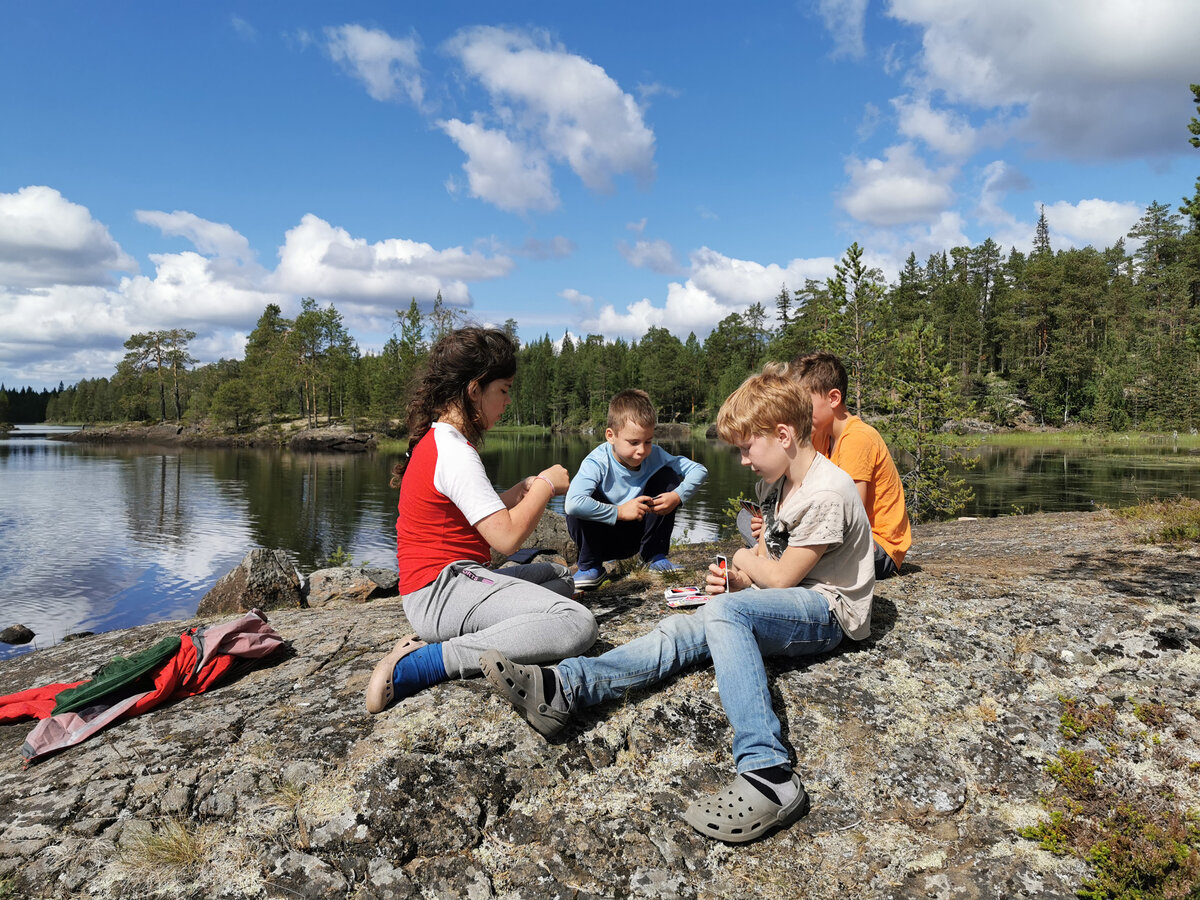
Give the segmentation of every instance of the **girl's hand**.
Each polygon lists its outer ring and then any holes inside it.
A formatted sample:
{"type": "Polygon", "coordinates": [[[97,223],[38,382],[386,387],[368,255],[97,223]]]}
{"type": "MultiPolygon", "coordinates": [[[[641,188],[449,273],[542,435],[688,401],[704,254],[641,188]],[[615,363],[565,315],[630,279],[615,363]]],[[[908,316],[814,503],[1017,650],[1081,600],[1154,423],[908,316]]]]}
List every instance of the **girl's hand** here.
{"type": "Polygon", "coordinates": [[[542,471],[538,477],[548,479],[554,487],[554,492],[553,496],[562,496],[567,492],[569,485],[569,475],[566,469],[562,465],[556,464],[542,471]]]}
{"type": "Polygon", "coordinates": [[[761,540],[764,528],[764,519],[761,515],[757,516],[751,515],[750,528],[752,536],[756,542],[761,540]]]}

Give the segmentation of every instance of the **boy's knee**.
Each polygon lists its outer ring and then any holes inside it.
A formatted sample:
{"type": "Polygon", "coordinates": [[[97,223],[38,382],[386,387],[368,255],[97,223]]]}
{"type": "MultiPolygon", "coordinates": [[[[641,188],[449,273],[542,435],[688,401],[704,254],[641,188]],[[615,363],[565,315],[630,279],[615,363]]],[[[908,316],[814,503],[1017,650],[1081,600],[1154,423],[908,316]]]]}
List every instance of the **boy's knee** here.
{"type": "Polygon", "coordinates": [[[753,608],[753,602],[747,598],[741,596],[745,591],[721,594],[714,597],[705,605],[703,610],[706,621],[740,625],[746,623],[748,614],[753,608]]]}

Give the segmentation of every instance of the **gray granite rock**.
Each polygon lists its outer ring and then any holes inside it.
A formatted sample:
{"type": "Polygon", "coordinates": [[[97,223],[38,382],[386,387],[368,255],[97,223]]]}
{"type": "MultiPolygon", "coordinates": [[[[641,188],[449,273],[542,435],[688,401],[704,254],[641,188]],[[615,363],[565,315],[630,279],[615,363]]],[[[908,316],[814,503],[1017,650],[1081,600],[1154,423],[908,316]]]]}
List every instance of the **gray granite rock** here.
{"type": "MultiPolygon", "coordinates": [[[[1195,604],[1180,601],[1199,569],[1195,551],[1137,545],[1117,519],[1098,513],[1001,518],[918,527],[903,576],[879,584],[871,638],[817,658],[768,664],[773,703],[812,799],[812,812],[790,828],[743,848],[711,842],[682,822],[689,800],[724,784],[732,776],[731,737],[709,667],[690,670],[654,689],[582,712],[559,744],[547,744],[477,679],[438,685],[375,717],[366,714],[362,697],[374,664],[409,627],[398,598],[312,609],[278,609],[269,616],[292,650],[213,690],[120,723],[87,742],[24,771],[19,751],[30,723],[0,725],[0,881],[14,897],[156,897],[553,898],[1074,898],[1087,865],[1042,851],[1018,832],[1044,815],[1039,799],[1052,785],[1043,768],[1064,743],[1058,729],[1064,696],[1111,706],[1120,726],[1134,733],[1138,706],[1160,702],[1175,716],[1160,745],[1146,740],[1136,784],[1170,784],[1187,806],[1200,808],[1200,776],[1178,762],[1200,760],[1200,671],[1195,604]],[[163,866],[139,849],[170,821],[194,839],[193,863],[163,866]]],[[[180,621],[101,635],[0,662],[0,693],[87,676],[114,655],[128,655],[190,625],[180,621]]],[[[664,614],[661,577],[636,571],[585,597],[601,624],[595,654],[642,633],[664,614]]],[[[672,554],[690,580],[717,548],[708,544],[672,554]]]]}
{"type": "Polygon", "coordinates": [[[26,626],[22,624],[17,624],[4,628],[0,633],[0,642],[12,645],[19,645],[29,643],[36,636],[34,632],[26,626]]]}
{"type": "MultiPolygon", "coordinates": [[[[569,565],[576,561],[578,551],[567,530],[565,519],[562,515],[552,510],[546,510],[543,514],[530,537],[522,545],[528,548],[544,548],[552,552],[538,559],[556,559],[569,565]]],[[[493,552],[493,565],[499,565],[504,562],[504,558],[493,552]]]]}
{"type": "Polygon", "coordinates": [[[374,449],[377,443],[374,433],[365,432],[352,432],[344,427],[334,427],[304,429],[290,439],[289,446],[293,451],[312,452],[360,453],[374,449]]]}
{"type": "Polygon", "coordinates": [[[309,607],[321,607],[336,603],[363,603],[372,598],[396,594],[397,574],[380,568],[346,567],[319,569],[308,576],[306,602],[309,607]]]}
{"type": "Polygon", "coordinates": [[[197,616],[207,616],[242,613],[256,608],[264,610],[299,607],[302,601],[299,576],[289,556],[283,551],[257,548],[250,551],[238,566],[221,578],[201,600],[197,610],[197,616]]]}

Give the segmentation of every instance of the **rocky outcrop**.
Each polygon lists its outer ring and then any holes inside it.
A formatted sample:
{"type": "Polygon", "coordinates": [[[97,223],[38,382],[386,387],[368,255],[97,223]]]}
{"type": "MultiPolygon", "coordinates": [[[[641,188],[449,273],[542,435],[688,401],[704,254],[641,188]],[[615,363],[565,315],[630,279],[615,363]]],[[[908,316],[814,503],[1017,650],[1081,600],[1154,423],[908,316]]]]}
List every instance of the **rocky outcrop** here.
{"type": "Polygon", "coordinates": [[[290,439],[289,446],[293,451],[314,452],[362,453],[375,448],[376,444],[375,434],[366,432],[353,432],[340,428],[320,428],[303,430],[290,439]]]}
{"type": "Polygon", "coordinates": [[[295,451],[308,452],[360,453],[376,448],[376,436],[369,432],[354,432],[342,425],[296,431],[280,426],[264,426],[252,431],[233,434],[216,432],[193,425],[146,425],[123,424],[114,426],[86,427],[57,439],[80,443],[146,444],[171,447],[246,448],[262,448],[288,446],[295,451]]]}
{"type": "MultiPolygon", "coordinates": [[[[538,559],[555,559],[570,565],[575,563],[578,551],[567,530],[565,518],[552,510],[545,510],[533,531],[523,544],[524,548],[539,548],[551,551],[549,555],[543,556],[538,559]]],[[[498,566],[504,563],[505,557],[492,550],[492,564],[498,566]]]]}
{"type": "Polygon", "coordinates": [[[295,608],[302,605],[300,577],[291,559],[284,551],[258,548],[250,551],[238,566],[222,577],[202,599],[197,609],[197,617],[238,614],[255,609],[269,610],[281,608],[295,608]]]}
{"type": "MultiPolygon", "coordinates": [[[[690,671],[656,688],[582,713],[559,744],[546,744],[478,679],[439,685],[372,717],[362,697],[374,664],[410,626],[396,598],[269,614],[292,651],[212,691],[114,726],[95,739],[22,771],[19,749],[30,724],[0,726],[0,886],[19,897],[692,898],[1074,898],[1088,870],[1083,862],[1044,851],[1018,831],[1046,817],[1040,799],[1054,787],[1045,767],[1066,744],[1064,716],[1071,698],[1108,710],[1142,754],[1128,768],[1108,773],[1134,796],[1171,793],[1184,808],[1200,808],[1200,633],[1196,615],[1200,568],[1195,551],[1138,544],[1115,517],[1096,513],[1015,517],[920,526],[902,577],[880,583],[870,639],[809,660],[768,663],[774,702],[813,802],[811,813],[789,829],[742,848],[710,842],[680,818],[690,798],[723,784],[731,774],[730,732],[708,667],[690,671]],[[1172,724],[1153,728],[1144,721],[1149,708],[1172,724]]],[[[0,693],[87,676],[114,655],[136,652],[188,623],[161,623],[39,651],[0,664],[0,693]]],[[[595,654],[642,633],[665,612],[662,578],[637,571],[586,597],[601,625],[595,654]]],[[[691,582],[717,547],[708,544],[672,553],[691,582]]]]}
{"type": "Polygon", "coordinates": [[[396,571],[374,567],[338,567],[314,571],[308,578],[306,598],[308,607],[323,607],[337,603],[363,603],[370,599],[397,595],[398,577],[396,571]]]}

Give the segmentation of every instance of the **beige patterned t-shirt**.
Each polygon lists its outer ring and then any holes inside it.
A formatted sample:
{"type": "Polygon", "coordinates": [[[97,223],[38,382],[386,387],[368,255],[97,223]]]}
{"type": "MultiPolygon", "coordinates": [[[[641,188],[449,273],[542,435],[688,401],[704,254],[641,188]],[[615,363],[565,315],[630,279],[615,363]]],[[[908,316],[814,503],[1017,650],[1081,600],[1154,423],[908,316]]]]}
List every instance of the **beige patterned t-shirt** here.
{"type": "Polygon", "coordinates": [[[858,641],[869,636],[874,583],[874,550],[869,522],[853,479],[823,456],[818,453],[802,482],[787,498],[782,508],[777,503],[786,483],[786,477],[771,484],[761,480],[755,489],[763,507],[765,544],[771,559],[778,559],[786,547],[825,545],[825,551],[799,585],[823,594],[847,636],[858,641]]]}

